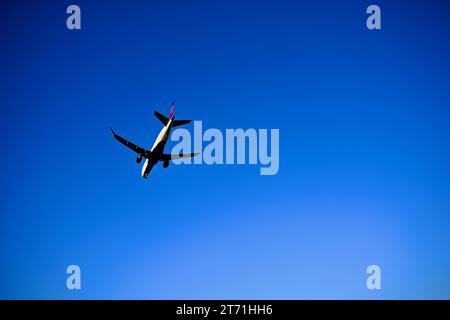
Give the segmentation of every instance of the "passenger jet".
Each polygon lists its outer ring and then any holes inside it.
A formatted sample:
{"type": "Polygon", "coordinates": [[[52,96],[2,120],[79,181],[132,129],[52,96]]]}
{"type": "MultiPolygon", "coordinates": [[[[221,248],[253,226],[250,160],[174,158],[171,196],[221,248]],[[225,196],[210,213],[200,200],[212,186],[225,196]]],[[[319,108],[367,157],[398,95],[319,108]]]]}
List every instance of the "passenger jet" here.
{"type": "Polygon", "coordinates": [[[200,153],[176,154],[165,154],[164,149],[171,132],[171,128],[190,123],[192,120],[175,120],[174,113],[174,104],[173,102],[170,109],[169,118],[168,118],[156,111],[154,111],[154,115],[162,122],[164,126],[157,137],[151,149],[147,150],[138,146],[131,142],[116,134],[110,126],[110,129],[115,139],[138,154],[136,161],[137,163],[141,163],[142,159],[146,158],[141,173],[143,178],[147,179],[149,174],[154,166],[156,164],[160,161],[164,162],[162,167],[167,168],[170,160],[193,157],[200,153]]]}

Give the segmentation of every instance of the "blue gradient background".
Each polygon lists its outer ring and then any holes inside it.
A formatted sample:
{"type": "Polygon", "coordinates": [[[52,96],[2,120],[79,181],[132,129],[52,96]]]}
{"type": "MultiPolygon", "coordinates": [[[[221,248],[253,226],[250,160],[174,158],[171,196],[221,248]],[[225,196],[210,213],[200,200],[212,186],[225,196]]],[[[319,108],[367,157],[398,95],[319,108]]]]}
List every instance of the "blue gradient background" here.
{"type": "Polygon", "coordinates": [[[82,31],[68,31],[65,26],[67,1],[36,1],[3,3],[0,12],[1,119],[0,298],[110,298],[167,299],[171,298],[338,299],[436,299],[450,298],[450,45],[449,5],[444,1],[375,1],[382,9],[382,31],[368,31],[365,26],[367,1],[75,1],[82,9],[82,31]],[[274,176],[259,176],[259,166],[175,166],[155,168],[148,181],[141,178],[134,154],[113,140],[107,125],[138,144],[149,148],[161,127],[152,114],[155,108],[167,114],[171,100],[176,99],[176,117],[202,120],[205,128],[280,128],[280,172],[274,176]],[[67,291],[65,268],[72,263],[82,268],[82,291],[67,291]],[[366,266],[377,263],[382,269],[382,291],[371,291],[366,288],[366,266]]]}

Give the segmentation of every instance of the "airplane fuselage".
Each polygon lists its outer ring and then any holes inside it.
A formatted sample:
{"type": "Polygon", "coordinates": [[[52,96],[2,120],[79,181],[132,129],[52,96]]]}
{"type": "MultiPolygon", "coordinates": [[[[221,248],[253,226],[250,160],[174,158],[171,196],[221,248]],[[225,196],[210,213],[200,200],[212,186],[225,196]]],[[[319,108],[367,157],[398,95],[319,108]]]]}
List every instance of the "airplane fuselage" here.
{"type": "Polygon", "coordinates": [[[173,119],[172,117],[162,129],[158,135],[151,149],[151,156],[145,160],[141,171],[142,177],[146,179],[150,173],[154,165],[156,165],[164,151],[165,146],[170,135],[173,123],[173,119]]]}

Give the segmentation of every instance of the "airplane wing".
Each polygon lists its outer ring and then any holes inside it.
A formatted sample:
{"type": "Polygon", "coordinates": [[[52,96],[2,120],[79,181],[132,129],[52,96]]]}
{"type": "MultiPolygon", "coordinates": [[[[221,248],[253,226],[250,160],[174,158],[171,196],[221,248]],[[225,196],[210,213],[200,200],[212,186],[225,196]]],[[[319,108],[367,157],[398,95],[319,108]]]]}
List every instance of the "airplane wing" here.
{"type": "Polygon", "coordinates": [[[131,142],[116,134],[110,126],[110,129],[115,139],[119,141],[121,143],[137,153],[142,155],[147,156],[148,152],[147,150],[138,146],[131,142]]]}
{"type": "Polygon", "coordinates": [[[197,153],[178,154],[162,154],[160,160],[161,161],[175,160],[176,159],[187,158],[194,157],[200,154],[201,153],[195,152],[197,153]]]}

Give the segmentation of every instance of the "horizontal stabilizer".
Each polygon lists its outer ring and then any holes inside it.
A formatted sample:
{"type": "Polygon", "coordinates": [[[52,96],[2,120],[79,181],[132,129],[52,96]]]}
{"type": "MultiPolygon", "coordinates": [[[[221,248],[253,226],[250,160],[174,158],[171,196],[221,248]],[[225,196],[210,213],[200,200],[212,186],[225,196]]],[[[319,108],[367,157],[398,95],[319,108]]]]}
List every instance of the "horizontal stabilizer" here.
{"type": "Polygon", "coordinates": [[[191,120],[174,120],[173,125],[173,127],[175,127],[187,124],[191,122],[191,120]]]}
{"type": "Polygon", "coordinates": [[[154,115],[162,122],[164,126],[166,126],[169,120],[168,118],[156,111],[154,111],[154,115]]]}

